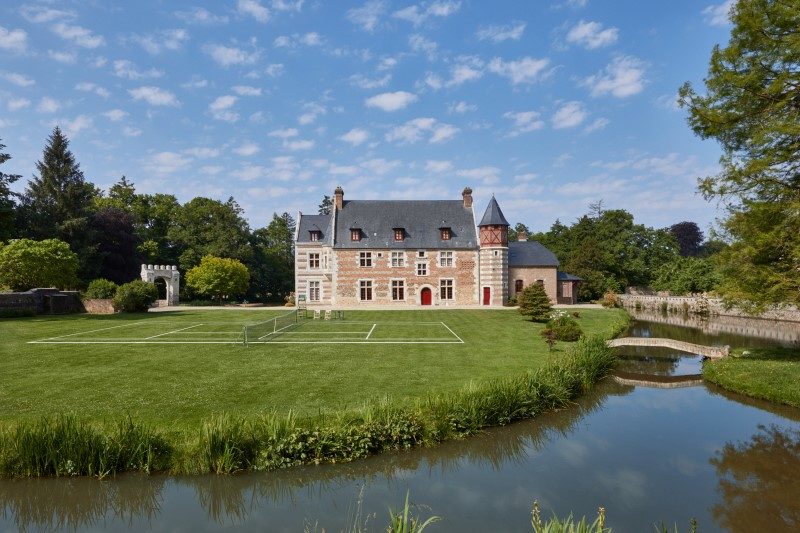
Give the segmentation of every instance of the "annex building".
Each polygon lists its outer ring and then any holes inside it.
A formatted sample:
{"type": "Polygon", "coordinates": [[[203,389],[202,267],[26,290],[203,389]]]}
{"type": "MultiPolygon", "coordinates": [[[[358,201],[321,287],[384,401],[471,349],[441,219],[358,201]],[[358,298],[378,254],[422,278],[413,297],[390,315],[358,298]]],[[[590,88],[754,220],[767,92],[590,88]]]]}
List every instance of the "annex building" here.
{"type": "Polygon", "coordinates": [[[554,254],[538,242],[527,240],[527,235],[519,235],[517,241],[508,242],[509,224],[494,196],[476,225],[471,188],[464,188],[461,200],[345,200],[343,188],[336,187],[331,214],[313,215],[298,214],[295,239],[295,285],[298,301],[304,300],[308,307],[330,308],[334,307],[503,306],[524,287],[532,283],[541,283],[553,303],[576,303],[579,278],[558,271],[559,262],[554,254]]]}

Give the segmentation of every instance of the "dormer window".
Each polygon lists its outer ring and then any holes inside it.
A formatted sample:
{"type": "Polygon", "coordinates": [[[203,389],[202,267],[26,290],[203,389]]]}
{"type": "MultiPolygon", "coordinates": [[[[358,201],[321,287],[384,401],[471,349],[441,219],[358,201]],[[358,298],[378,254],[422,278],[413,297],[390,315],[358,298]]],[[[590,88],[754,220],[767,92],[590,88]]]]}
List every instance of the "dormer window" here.
{"type": "Polygon", "coordinates": [[[451,228],[447,227],[443,227],[445,228],[440,228],[440,236],[441,240],[450,240],[452,235],[451,230],[451,228]]]}
{"type": "Polygon", "coordinates": [[[403,241],[405,237],[405,232],[404,228],[394,228],[394,240],[397,241],[403,241]]]}
{"type": "Polygon", "coordinates": [[[320,240],[321,238],[321,231],[315,230],[309,232],[310,237],[309,238],[311,242],[316,242],[320,240]]]}
{"type": "Polygon", "coordinates": [[[351,237],[351,241],[360,241],[361,239],[361,232],[360,228],[351,228],[350,233],[351,237]]]}

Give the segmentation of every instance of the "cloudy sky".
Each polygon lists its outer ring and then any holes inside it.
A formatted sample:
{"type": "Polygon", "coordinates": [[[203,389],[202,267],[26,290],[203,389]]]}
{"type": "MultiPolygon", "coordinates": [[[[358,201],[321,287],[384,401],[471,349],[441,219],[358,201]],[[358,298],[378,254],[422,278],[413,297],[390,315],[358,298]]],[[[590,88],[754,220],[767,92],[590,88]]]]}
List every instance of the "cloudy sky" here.
{"type": "Polygon", "coordinates": [[[608,208],[625,208],[648,225],[665,226],[688,218],[707,228],[720,213],[694,193],[696,178],[715,171],[720,148],[693,136],[674,98],[683,81],[702,82],[712,46],[729,38],[728,1],[554,0],[505,1],[459,0],[404,1],[232,0],[205,3],[164,1],[108,2],[99,0],[20,3],[9,0],[0,5],[0,137],[13,158],[2,170],[30,177],[49,131],[57,124],[66,131],[87,178],[105,189],[124,173],[141,192],[170,192],[183,201],[198,195],[238,199],[253,227],[262,227],[275,211],[315,212],[322,196],[342,184],[347,198],[458,198],[465,184],[474,188],[479,211],[494,192],[510,221],[545,230],[557,218],[569,223],[600,198],[608,208]]]}

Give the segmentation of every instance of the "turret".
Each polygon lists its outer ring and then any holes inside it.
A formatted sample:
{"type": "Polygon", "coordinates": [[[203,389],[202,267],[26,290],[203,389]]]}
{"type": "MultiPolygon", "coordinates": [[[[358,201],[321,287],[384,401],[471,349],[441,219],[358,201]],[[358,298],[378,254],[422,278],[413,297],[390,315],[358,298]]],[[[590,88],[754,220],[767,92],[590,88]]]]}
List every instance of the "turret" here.
{"type": "Polygon", "coordinates": [[[480,249],[479,253],[480,263],[479,271],[480,277],[480,291],[479,300],[482,305],[493,306],[501,306],[506,304],[508,300],[508,233],[509,223],[505,218],[494,196],[493,195],[479,224],[480,249]]]}

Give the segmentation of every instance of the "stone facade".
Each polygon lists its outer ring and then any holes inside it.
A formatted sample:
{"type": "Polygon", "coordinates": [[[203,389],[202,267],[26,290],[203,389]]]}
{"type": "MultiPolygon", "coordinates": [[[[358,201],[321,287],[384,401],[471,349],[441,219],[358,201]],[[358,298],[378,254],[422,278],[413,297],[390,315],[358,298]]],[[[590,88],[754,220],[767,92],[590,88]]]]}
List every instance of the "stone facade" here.
{"type": "Polygon", "coordinates": [[[179,294],[180,274],[176,265],[152,265],[142,264],[140,274],[141,280],[152,284],[158,279],[163,279],[166,284],[166,298],[157,302],[157,307],[170,306],[176,306],[179,302],[179,294]]]}
{"type": "Polygon", "coordinates": [[[510,267],[508,275],[508,281],[510,289],[510,297],[516,297],[519,287],[519,281],[522,281],[522,288],[526,287],[531,284],[541,281],[545,289],[546,293],[552,302],[558,301],[559,293],[557,279],[557,267],[510,267]]]}

